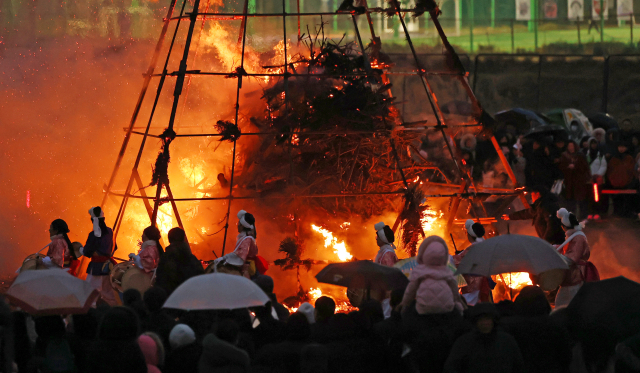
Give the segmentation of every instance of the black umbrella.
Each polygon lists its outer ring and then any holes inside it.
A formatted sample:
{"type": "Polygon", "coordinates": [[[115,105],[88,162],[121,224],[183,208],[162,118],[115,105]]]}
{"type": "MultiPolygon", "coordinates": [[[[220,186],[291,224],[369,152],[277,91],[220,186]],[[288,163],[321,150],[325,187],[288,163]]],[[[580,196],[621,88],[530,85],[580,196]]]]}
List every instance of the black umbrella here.
{"type": "Polygon", "coordinates": [[[586,283],[582,286],[567,308],[569,326],[576,336],[589,338],[595,336],[601,336],[611,340],[620,341],[640,332],[640,284],[621,276],[615,278],[586,283]]]}
{"type": "Polygon", "coordinates": [[[617,121],[611,116],[605,113],[597,113],[592,115],[588,116],[588,118],[594,128],[602,128],[606,131],[613,128],[619,128],[617,121]]]}
{"type": "Polygon", "coordinates": [[[528,138],[535,138],[549,136],[554,136],[554,137],[558,136],[568,138],[569,134],[566,128],[562,126],[555,124],[549,124],[545,125],[540,125],[533,128],[526,132],[524,136],[528,138]]]}
{"type": "Polygon", "coordinates": [[[370,290],[389,291],[395,289],[404,287],[409,283],[407,278],[398,268],[389,267],[374,263],[368,260],[361,260],[350,262],[329,264],[318,273],[315,277],[319,282],[346,287],[354,286],[355,282],[358,287],[370,290]]]}
{"type": "Polygon", "coordinates": [[[520,108],[516,108],[499,112],[494,115],[497,126],[498,131],[505,129],[508,130],[511,128],[518,134],[526,133],[530,129],[540,126],[548,125],[551,121],[542,114],[533,111],[520,108]]]}

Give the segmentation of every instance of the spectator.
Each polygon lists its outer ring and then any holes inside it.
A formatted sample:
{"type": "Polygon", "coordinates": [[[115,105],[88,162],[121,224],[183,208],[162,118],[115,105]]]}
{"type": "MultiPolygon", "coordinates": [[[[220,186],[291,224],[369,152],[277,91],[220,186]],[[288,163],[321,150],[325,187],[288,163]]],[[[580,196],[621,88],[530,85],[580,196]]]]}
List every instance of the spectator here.
{"type": "MultiPolygon", "coordinates": [[[[599,190],[604,185],[607,168],[607,162],[604,155],[599,148],[598,141],[593,137],[589,139],[589,146],[585,153],[591,172],[591,183],[597,185],[599,190]]],[[[603,204],[601,200],[596,203],[593,186],[589,190],[589,214],[588,219],[600,220],[600,215],[606,212],[603,208],[603,204]]]]}
{"type": "Polygon", "coordinates": [[[521,352],[514,338],[508,334],[497,329],[496,324],[498,315],[494,305],[489,303],[481,303],[468,310],[476,329],[462,336],[455,342],[444,367],[444,373],[485,373],[496,373],[523,372],[525,368],[521,352]]]}
{"type": "Polygon", "coordinates": [[[326,296],[320,296],[315,303],[314,315],[315,323],[311,325],[311,335],[310,339],[317,342],[325,342],[329,339],[328,332],[328,326],[329,322],[335,313],[336,305],[335,301],[331,298],[326,296]]]}
{"type": "Polygon", "coordinates": [[[513,159],[511,163],[511,167],[515,175],[518,186],[526,186],[526,168],[527,162],[524,156],[523,149],[522,145],[519,142],[514,145],[514,155],[513,159]]]}
{"type": "Polygon", "coordinates": [[[53,316],[43,316],[35,319],[35,328],[38,336],[37,338],[33,356],[30,365],[32,371],[55,372],[66,372],[71,373],[77,370],[76,363],[66,336],[65,325],[63,320],[59,315],[53,316]]]}
{"type": "Polygon", "coordinates": [[[166,249],[165,253],[160,259],[156,274],[156,286],[162,287],[170,295],[178,286],[191,277],[205,273],[201,263],[192,253],[186,238],[185,231],[179,228],[174,228],[169,231],[168,236],[170,245],[166,249]]]}
{"type": "Polygon", "coordinates": [[[146,332],[152,332],[160,336],[164,346],[170,346],[169,341],[169,336],[171,331],[176,324],[175,319],[168,315],[166,311],[162,307],[168,297],[165,290],[157,286],[153,286],[146,291],[143,297],[144,304],[148,312],[148,316],[142,321],[142,330],[146,332]]]}
{"type": "Polygon", "coordinates": [[[448,248],[443,239],[437,236],[429,236],[420,245],[417,257],[417,266],[411,271],[410,280],[401,303],[403,308],[415,307],[419,315],[448,313],[455,310],[462,314],[464,306],[458,291],[458,286],[453,274],[447,265],[449,259],[448,248]]]}
{"type": "Polygon", "coordinates": [[[132,309],[138,316],[141,321],[145,320],[148,314],[140,292],[136,289],[133,288],[125,290],[123,294],[123,305],[132,309]]]}
{"type": "Polygon", "coordinates": [[[202,347],[196,341],[196,336],[194,331],[188,326],[184,324],[177,324],[171,331],[169,335],[169,345],[171,350],[167,357],[163,373],[197,373],[200,356],[202,355],[202,347]]]}
{"type": "Polygon", "coordinates": [[[300,373],[329,373],[329,359],[330,357],[328,351],[324,346],[317,344],[312,344],[302,347],[300,365],[300,373]]]}
{"type": "Polygon", "coordinates": [[[144,356],[137,342],[137,338],[139,335],[140,326],[138,318],[134,311],[125,307],[115,307],[108,310],[101,321],[98,330],[97,339],[88,355],[87,362],[87,371],[93,373],[147,373],[147,367],[144,356]]]}
{"type": "Polygon", "coordinates": [[[560,244],[564,242],[565,235],[562,229],[560,220],[556,217],[555,212],[559,209],[558,198],[543,186],[536,186],[529,188],[532,201],[532,206],[528,209],[523,210],[510,214],[506,214],[502,216],[503,220],[525,220],[532,219],[532,225],[534,226],[538,236],[543,239],[552,244],[560,244]]]}
{"type": "Polygon", "coordinates": [[[614,156],[618,153],[617,146],[620,142],[620,132],[618,128],[611,128],[606,131],[606,142],[604,146],[604,150],[605,156],[608,161],[614,156]]]}
{"type": "Polygon", "coordinates": [[[286,337],[283,342],[272,344],[268,344],[258,351],[255,361],[258,366],[265,367],[273,371],[292,372],[298,372],[302,349],[309,341],[310,333],[310,326],[306,316],[301,313],[297,312],[290,316],[286,323],[285,330],[286,337]]]}
{"type": "Polygon", "coordinates": [[[159,242],[161,238],[160,232],[158,228],[154,226],[150,226],[144,229],[141,239],[142,239],[140,249],[138,254],[130,253],[128,257],[133,260],[136,266],[148,273],[152,272],[157,268],[160,256],[164,253],[163,249],[159,242]]]}
{"type": "Polygon", "coordinates": [[[256,307],[253,311],[259,323],[259,325],[253,329],[252,334],[255,347],[256,350],[260,350],[264,346],[270,343],[277,343],[283,340],[285,336],[284,326],[285,324],[281,321],[275,319],[272,314],[271,302],[269,302],[263,307],[256,307]]]}
{"type": "Polygon", "coordinates": [[[161,373],[160,367],[164,366],[164,357],[165,355],[164,348],[159,336],[153,333],[145,333],[138,338],[138,344],[144,356],[147,367],[147,373],[161,373]]]}
{"type": "Polygon", "coordinates": [[[277,300],[276,294],[273,293],[274,287],[274,281],[269,275],[259,274],[253,281],[268,295],[271,300],[272,307],[273,307],[276,313],[278,320],[285,322],[289,315],[289,310],[280,303],[277,300]]]}
{"type": "Polygon", "coordinates": [[[579,145],[580,151],[586,155],[587,151],[588,153],[589,145],[589,141],[591,137],[589,136],[583,136],[580,141],[579,145]]]}
{"type": "Polygon", "coordinates": [[[203,345],[203,352],[199,362],[199,373],[220,372],[249,372],[250,361],[247,352],[236,347],[239,337],[239,326],[232,320],[226,319],[219,323],[215,334],[209,334],[204,338],[203,345]]]}
{"type": "Polygon", "coordinates": [[[523,355],[525,366],[524,373],[555,373],[568,372],[572,354],[567,331],[549,318],[551,308],[544,293],[538,286],[525,286],[520,292],[514,303],[515,316],[502,319],[501,324],[505,331],[514,337],[523,355]]]}
{"type": "MultiPolygon", "coordinates": [[[[617,144],[617,152],[608,162],[607,178],[611,187],[615,189],[627,189],[631,187],[635,177],[635,161],[629,152],[629,144],[622,142],[617,144]]],[[[629,198],[624,195],[613,195],[614,213],[621,216],[630,217],[634,213],[630,209],[632,206],[628,202],[629,198]]]]}
{"type": "Polygon", "coordinates": [[[564,176],[564,189],[563,193],[568,207],[575,212],[579,221],[584,214],[586,217],[587,205],[586,201],[589,189],[589,183],[591,176],[589,165],[585,156],[578,151],[577,143],[570,141],[567,144],[566,150],[561,157],[559,166],[564,176]]]}

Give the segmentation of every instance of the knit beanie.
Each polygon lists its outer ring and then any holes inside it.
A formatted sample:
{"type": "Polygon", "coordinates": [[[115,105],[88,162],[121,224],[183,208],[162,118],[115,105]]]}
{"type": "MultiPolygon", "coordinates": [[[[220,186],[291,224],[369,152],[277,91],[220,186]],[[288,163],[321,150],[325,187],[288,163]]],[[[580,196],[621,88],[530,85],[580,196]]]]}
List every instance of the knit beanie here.
{"type": "Polygon", "coordinates": [[[169,341],[172,349],[176,349],[180,347],[186,346],[195,342],[196,340],[195,332],[191,328],[185,324],[177,324],[171,331],[169,335],[169,341]]]}

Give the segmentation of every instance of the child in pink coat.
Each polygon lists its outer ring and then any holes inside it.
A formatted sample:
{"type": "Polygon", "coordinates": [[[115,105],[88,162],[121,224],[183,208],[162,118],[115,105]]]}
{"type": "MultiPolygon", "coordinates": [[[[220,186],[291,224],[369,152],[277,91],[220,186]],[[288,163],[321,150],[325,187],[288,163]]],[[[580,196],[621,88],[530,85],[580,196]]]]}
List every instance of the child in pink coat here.
{"type": "Polygon", "coordinates": [[[401,304],[403,308],[408,307],[415,301],[416,310],[420,315],[449,313],[456,309],[461,315],[465,307],[458,290],[458,284],[452,272],[447,266],[449,258],[449,251],[446,243],[440,236],[429,236],[421,243],[416,260],[418,264],[411,272],[408,285],[401,304]]]}
{"type": "Polygon", "coordinates": [[[153,271],[157,268],[160,256],[163,252],[162,246],[160,245],[159,241],[161,237],[158,228],[150,226],[143,231],[141,247],[137,255],[133,254],[129,254],[129,258],[133,260],[137,267],[138,267],[149,273],[153,271]]]}

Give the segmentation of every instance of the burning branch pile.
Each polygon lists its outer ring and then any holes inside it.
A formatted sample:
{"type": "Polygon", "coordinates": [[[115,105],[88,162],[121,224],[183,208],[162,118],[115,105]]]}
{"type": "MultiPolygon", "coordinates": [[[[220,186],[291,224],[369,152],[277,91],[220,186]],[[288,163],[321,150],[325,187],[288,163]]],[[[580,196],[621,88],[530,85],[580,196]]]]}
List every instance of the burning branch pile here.
{"type": "MultiPolygon", "coordinates": [[[[303,37],[305,52],[293,55],[286,67],[287,72],[301,75],[288,76],[263,91],[263,98],[266,102],[266,115],[262,118],[252,118],[252,122],[261,129],[274,131],[275,138],[266,138],[253,154],[248,154],[241,181],[244,187],[266,194],[281,193],[287,195],[338,195],[346,193],[361,194],[399,190],[391,181],[398,166],[390,151],[391,131],[396,120],[388,90],[391,85],[382,85],[381,70],[371,69],[359,48],[353,43],[334,42],[324,37],[320,26],[315,35],[303,37]]],[[[337,201],[329,199],[316,199],[300,201],[305,205],[292,206],[297,210],[311,208],[340,212],[343,216],[380,214],[388,205],[388,196],[378,195],[360,198],[337,201]]],[[[263,66],[272,69],[278,66],[263,66]]]]}

